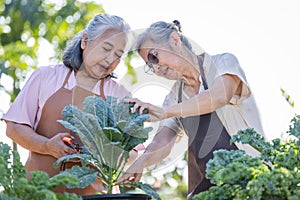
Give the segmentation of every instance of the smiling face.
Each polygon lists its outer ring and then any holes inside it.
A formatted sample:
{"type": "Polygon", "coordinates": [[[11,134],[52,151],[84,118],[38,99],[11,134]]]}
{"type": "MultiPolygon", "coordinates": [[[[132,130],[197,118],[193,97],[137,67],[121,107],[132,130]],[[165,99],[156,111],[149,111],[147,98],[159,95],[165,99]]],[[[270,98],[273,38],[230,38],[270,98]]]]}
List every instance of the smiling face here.
{"type": "Polygon", "coordinates": [[[79,71],[83,72],[87,76],[94,79],[98,80],[105,77],[111,73],[112,73],[119,63],[124,51],[126,44],[127,39],[126,34],[119,31],[110,29],[105,32],[99,37],[94,40],[88,40],[87,35],[83,35],[81,45],[83,52],[82,56],[83,58],[83,62],[82,66],[79,71]]]}

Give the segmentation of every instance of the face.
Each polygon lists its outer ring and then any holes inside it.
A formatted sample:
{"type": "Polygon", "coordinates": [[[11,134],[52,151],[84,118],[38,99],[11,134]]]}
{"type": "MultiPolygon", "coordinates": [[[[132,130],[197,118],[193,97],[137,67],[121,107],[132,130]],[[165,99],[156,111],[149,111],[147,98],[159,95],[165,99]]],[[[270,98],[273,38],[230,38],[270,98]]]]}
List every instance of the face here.
{"type": "Polygon", "coordinates": [[[176,52],[167,47],[160,46],[147,42],[142,45],[139,53],[140,55],[149,67],[153,67],[153,69],[156,75],[172,80],[180,80],[182,77],[183,72],[182,71],[182,67],[180,67],[182,62],[182,59],[180,55],[176,54],[176,52]]]}
{"type": "Polygon", "coordinates": [[[85,74],[94,79],[98,80],[105,77],[111,73],[117,67],[124,52],[124,49],[126,45],[126,34],[116,30],[109,30],[94,40],[89,40],[86,35],[83,36],[83,40],[81,44],[81,48],[83,49],[83,65],[79,71],[84,71],[85,74]]]}

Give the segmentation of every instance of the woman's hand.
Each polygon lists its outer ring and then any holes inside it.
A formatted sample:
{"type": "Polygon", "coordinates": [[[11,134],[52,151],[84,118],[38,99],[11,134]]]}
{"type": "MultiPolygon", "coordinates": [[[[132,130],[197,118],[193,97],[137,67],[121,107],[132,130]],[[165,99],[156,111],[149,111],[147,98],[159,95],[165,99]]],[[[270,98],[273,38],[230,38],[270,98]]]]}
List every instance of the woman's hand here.
{"type": "Polygon", "coordinates": [[[143,171],[143,167],[137,162],[136,162],[132,164],[124,174],[116,183],[116,185],[121,184],[125,184],[126,186],[126,183],[139,182],[142,176],[143,171]]]}
{"type": "Polygon", "coordinates": [[[135,98],[133,99],[125,99],[124,102],[127,103],[134,103],[134,105],[132,108],[132,113],[135,113],[139,107],[139,114],[143,114],[144,111],[146,111],[146,113],[151,117],[146,121],[151,122],[160,121],[168,117],[165,109],[161,107],[152,105],[153,104],[143,102],[135,98]]]}
{"type": "Polygon", "coordinates": [[[46,146],[47,150],[52,157],[59,158],[68,155],[77,153],[78,152],[74,149],[66,145],[62,140],[63,137],[65,136],[73,138],[72,137],[69,133],[58,133],[58,134],[51,138],[46,142],[46,146]]]}

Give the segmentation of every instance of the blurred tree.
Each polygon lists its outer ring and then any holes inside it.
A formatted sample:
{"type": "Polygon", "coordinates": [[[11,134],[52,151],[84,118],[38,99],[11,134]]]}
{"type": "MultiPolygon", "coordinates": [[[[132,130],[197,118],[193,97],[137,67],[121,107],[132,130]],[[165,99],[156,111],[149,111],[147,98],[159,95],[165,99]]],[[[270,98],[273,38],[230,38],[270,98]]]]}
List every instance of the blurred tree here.
{"type": "MultiPolygon", "coordinates": [[[[14,101],[20,90],[20,82],[24,80],[28,72],[33,69],[37,68],[38,60],[38,50],[43,53],[49,53],[49,51],[45,51],[41,45],[42,41],[46,41],[52,44],[55,53],[51,59],[53,61],[61,59],[61,53],[66,44],[67,40],[71,38],[85,26],[91,18],[97,14],[105,12],[101,5],[92,2],[73,0],[63,0],[59,1],[51,0],[38,0],[34,1],[22,0],[5,0],[0,2],[0,89],[5,91],[10,97],[10,102],[14,101]],[[5,75],[12,80],[13,84],[12,89],[5,88],[1,80],[5,75]]],[[[16,146],[14,143],[14,150],[16,150],[16,146]]]]}
{"type": "Polygon", "coordinates": [[[137,83],[137,76],[136,72],[134,68],[134,66],[132,66],[131,62],[133,59],[138,57],[139,55],[134,51],[129,51],[124,59],[124,63],[127,68],[127,74],[131,76],[132,76],[132,80],[131,83],[133,84],[137,83]]]}
{"type": "Polygon", "coordinates": [[[167,158],[157,164],[147,168],[143,176],[143,180],[157,190],[158,193],[163,200],[166,199],[182,200],[186,199],[188,193],[188,187],[186,182],[184,179],[186,178],[184,173],[187,169],[187,152],[185,152],[181,159],[176,162],[172,164],[172,166],[169,170],[165,170],[164,167],[168,166],[169,169],[170,165],[169,162],[167,158]],[[162,170],[165,172],[158,172],[158,170],[162,170]],[[162,175],[157,176],[157,173],[162,175]]]}

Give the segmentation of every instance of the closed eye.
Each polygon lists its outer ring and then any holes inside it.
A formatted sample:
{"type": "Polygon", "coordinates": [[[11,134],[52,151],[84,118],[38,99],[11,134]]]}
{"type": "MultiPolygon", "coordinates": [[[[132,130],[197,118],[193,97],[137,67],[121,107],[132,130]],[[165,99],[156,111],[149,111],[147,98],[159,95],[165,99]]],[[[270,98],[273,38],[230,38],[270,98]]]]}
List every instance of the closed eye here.
{"type": "Polygon", "coordinates": [[[117,58],[121,58],[123,54],[117,53],[115,53],[115,55],[117,58]]]}
{"type": "Polygon", "coordinates": [[[111,48],[109,48],[103,47],[104,50],[108,52],[109,51],[111,51],[111,48]]]}

